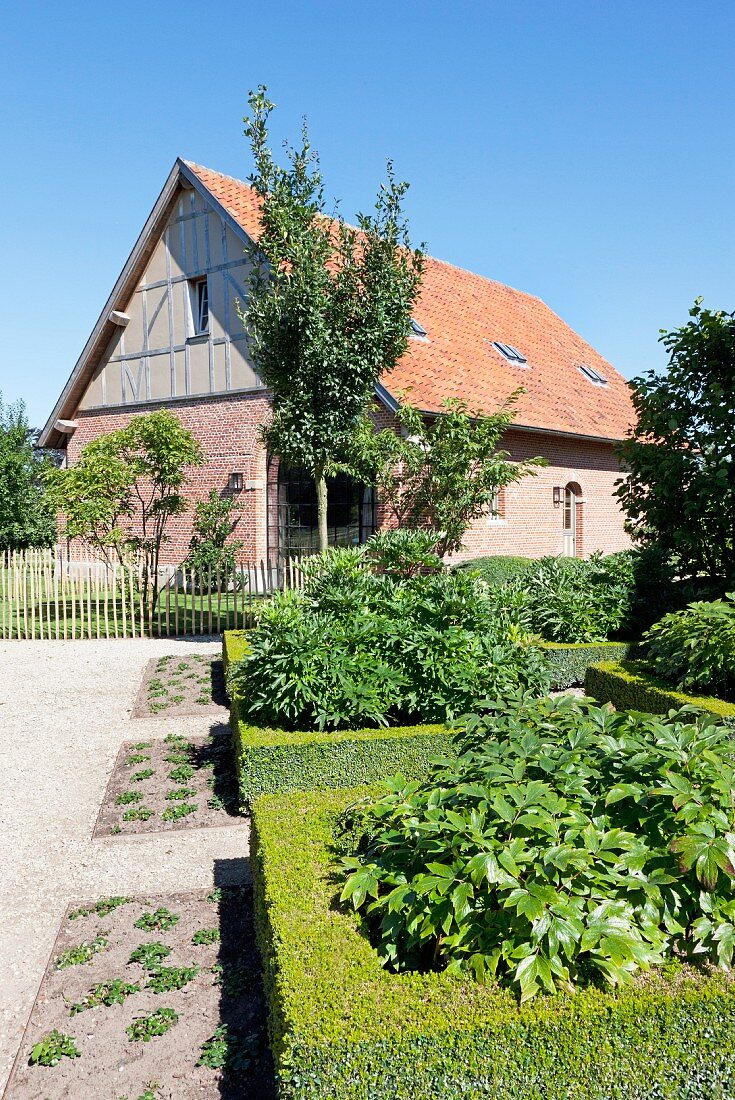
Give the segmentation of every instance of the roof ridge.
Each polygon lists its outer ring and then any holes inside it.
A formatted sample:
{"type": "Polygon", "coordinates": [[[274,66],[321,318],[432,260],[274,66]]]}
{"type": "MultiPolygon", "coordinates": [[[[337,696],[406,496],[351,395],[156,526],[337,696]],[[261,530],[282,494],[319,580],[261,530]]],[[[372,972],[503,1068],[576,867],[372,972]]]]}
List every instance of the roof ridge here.
{"type": "Polygon", "coordinates": [[[249,182],[220,171],[187,159],[182,157],[181,161],[190,168],[194,170],[198,170],[211,173],[227,180],[237,183],[255,193],[255,190],[249,182]]]}

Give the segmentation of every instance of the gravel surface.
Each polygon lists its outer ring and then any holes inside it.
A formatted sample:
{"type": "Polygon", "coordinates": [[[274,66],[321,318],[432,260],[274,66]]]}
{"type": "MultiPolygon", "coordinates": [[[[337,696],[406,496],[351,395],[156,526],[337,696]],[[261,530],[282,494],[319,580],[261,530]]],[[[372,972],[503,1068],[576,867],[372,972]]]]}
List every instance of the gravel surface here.
{"type": "Polygon", "coordinates": [[[218,640],[159,640],[0,642],[0,980],[0,1092],[4,1087],[64,911],[71,901],[104,895],[178,892],[209,887],[216,881],[244,882],[248,877],[248,824],[159,834],[92,839],[92,830],[122,741],[162,737],[171,732],[198,737],[223,728],[222,720],[213,715],[129,720],[146,662],[161,655],[190,653],[201,644],[202,652],[219,652],[218,640]]]}

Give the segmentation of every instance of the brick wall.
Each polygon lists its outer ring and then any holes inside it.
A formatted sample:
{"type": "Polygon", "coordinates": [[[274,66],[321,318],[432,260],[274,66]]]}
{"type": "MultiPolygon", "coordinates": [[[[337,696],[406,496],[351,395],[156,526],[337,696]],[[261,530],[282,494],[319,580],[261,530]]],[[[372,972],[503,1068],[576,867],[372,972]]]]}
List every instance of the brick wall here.
{"type": "MultiPolygon", "coordinates": [[[[490,554],[508,554],[538,557],[563,552],[563,505],[553,505],[553,487],[576,483],[579,489],[576,553],[585,557],[597,549],[607,553],[626,548],[631,544],[623,529],[623,518],[612,492],[620,470],[611,445],[550,436],[510,429],[502,443],[513,459],[520,460],[540,455],[547,458],[550,465],[501,492],[499,519],[481,518],[466,535],[466,549],[455,560],[490,554]]],[[[269,550],[266,512],[267,484],[266,455],[258,432],[268,413],[270,401],[263,393],[241,393],[169,403],[171,409],[198,440],[207,458],[205,465],[192,471],[186,489],[191,505],[189,511],[170,525],[170,540],[164,549],[163,562],[176,563],[185,558],[191,534],[194,503],[205,498],[211,488],[226,492],[230,472],[240,472],[258,487],[242,491],[236,537],[245,543],[240,558],[251,561],[265,558],[269,550]]],[[[151,411],[150,403],[120,410],[77,412],[78,427],[68,444],[68,460],[73,464],[83,446],[93,438],[124,426],[133,415],[151,411]]],[[[391,414],[380,407],[375,414],[376,426],[381,429],[394,423],[391,414]]],[[[271,470],[271,507],[276,503],[271,470]]]]}
{"type": "MultiPolygon", "coordinates": [[[[221,494],[227,493],[230,472],[243,472],[245,482],[254,481],[259,487],[240,492],[235,537],[244,543],[240,558],[246,561],[257,561],[266,558],[266,453],[259,437],[259,430],[268,415],[270,400],[262,393],[239,393],[167,403],[168,407],[193,434],[200,444],[206,457],[205,465],[191,470],[187,480],[186,493],[191,505],[187,513],[170,523],[168,529],[170,537],[164,548],[162,559],[164,563],[179,563],[186,555],[191,537],[194,505],[205,498],[213,487],[221,494]]],[[[126,425],[133,416],[149,412],[157,406],[147,404],[106,411],[76,412],[78,426],[68,444],[68,461],[73,464],[84,445],[101,434],[114,431],[126,425]]]]}

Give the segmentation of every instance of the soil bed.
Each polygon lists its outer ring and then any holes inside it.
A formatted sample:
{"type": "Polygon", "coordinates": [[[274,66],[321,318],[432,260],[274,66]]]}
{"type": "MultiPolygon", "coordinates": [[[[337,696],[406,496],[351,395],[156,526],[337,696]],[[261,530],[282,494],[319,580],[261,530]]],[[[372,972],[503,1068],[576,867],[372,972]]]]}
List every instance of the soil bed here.
{"type": "Polygon", "coordinates": [[[189,653],[191,654],[168,655],[150,660],[145,667],[141,686],[138,692],[131,714],[135,718],[149,718],[153,715],[176,717],[200,714],[227,712],[227,704],[222,660],[209,653],[189,653]]]}
{"type": "Polygon", "coordinates": [[[274,1100],[275,1092],[266,1032],[266,1011],[261,982],[260,961],[254,938],[250,889],[243,887],[224,887],[218,891],[128,899],[107,912],[105,902],[76,905],[66,911],[5,1095],[14,1100],[79,1097],[113,1100],[187,1100],[194,1097],[260,1100],[274,1100]],[[56,1065],[28,1064],[33,1052],[54,1029],[70,1039],[79,1056],[62,1056],[56,1065]],[[81,943],[98,945],[88,962],[78,962],[73,952],[81,943]],[[157,1028],[145,1020],[157,1012],[167,1030],[144,1041],[143,1035],[157,1028]],[[105,997],[114,1003],[85,1004],[105,997]],[[141,952],[141,945],[160,945],[141,952]],[[136,950],[141,961],[130,961],[136,950]]]}
{"type": "Polygon", "coordinates": [[[229,733],[214,734],[207,738],[187,738],[173,732],[163,739],[125,742],[120,749],[95,826],[93,836],[124,835],[236,824],[244,819],[238,814],[237,785],[234,770],[229,733]]]}

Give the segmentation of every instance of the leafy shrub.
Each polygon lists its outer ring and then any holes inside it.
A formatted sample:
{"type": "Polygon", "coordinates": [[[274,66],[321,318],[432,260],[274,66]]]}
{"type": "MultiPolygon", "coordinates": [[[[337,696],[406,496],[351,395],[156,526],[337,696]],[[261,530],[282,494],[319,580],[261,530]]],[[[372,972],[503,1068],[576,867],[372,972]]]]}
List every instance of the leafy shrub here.
{"type": "Polygon", "coordinates": [[[230,686],[236,690],[243,718],[288,729],[332,729],[388,726],[395,723],[442,722],[478,705],[485,698],[502,698],[519,690],[548,691],[549,677],[541,654],[503,608],[493,603],[483,584],[469,574],[429,568],[430,552],[405,534],[425,536],[425,532],[392,532],[368,542],[362,550],[332,551],[309,563],[305,591],[279,593],[261,611],[258,626],[248,636],[248,652],[229,670],[230,686]]]}
{"type": "Polygon", "coordinates": [[[29,1064],[51,1067],[57,1066],[63,1057],[74,1058],[80,1057],[81,1053],[77,1047],[74,1038],[61,1032],[57,1029],[54,1029],[33,1046],[29,1059],[29,1064]]]}
{"type": "Polygon", "coordinates": [[[455,568],[463,571],[467,571],[477,576],[490,585],[504,584],[511,580],[522,577],[534,569],[538,562],[534,559],[515,556],[496,555],[474,559],[462,563],[455,568]]]}
{"type": "Polygon", "coordinates": [[[234,497],[221,497],[216,489],[212,489],[206,499],[198,502],[195,508],[192,537],[187,557],[180,567],[187,573],[194,573],[198,591],[207,593],[210,587],[210,576],[215,588],[217,577],[223,580],[234,575],[237,552],[244,546],[242,541],[230,539],[239,521],[231,516],[237,506],[234,497]]]}
{"type": "Polygon", "coordinates": [[[680,689],[688,691],[710,692],[723,699],[735,701],[735,593],[729,593],[726,600],[692,603],[684,610],[669,614],[651,628],[644,638],[646,654],[656,674],[680,689]]]}
{"type": "Polygon", "coordinates": [[[471,719],[461,741],[464,751],[457,761],[439,765],[424,783],[391,780],[386,796],[358,803],[347,815],[345,826],[363,835],[356,854],[344,858],[346,878],[341,900],[363,910],[384,965],[396,970],[445,968],[451,973],[469,972],[482,982],[495,977],[519,991],[521,1000],[602,977],[614,986],[629,981],[635,970],[661,965],[666,958],[706,959],[729,968],[735,946],[735,826],[732,791],[735,786],[735,741],[730,730],[684,711],[665,720],[582,705],[568,698],[514,704],[507,712],[471,719]]]}

